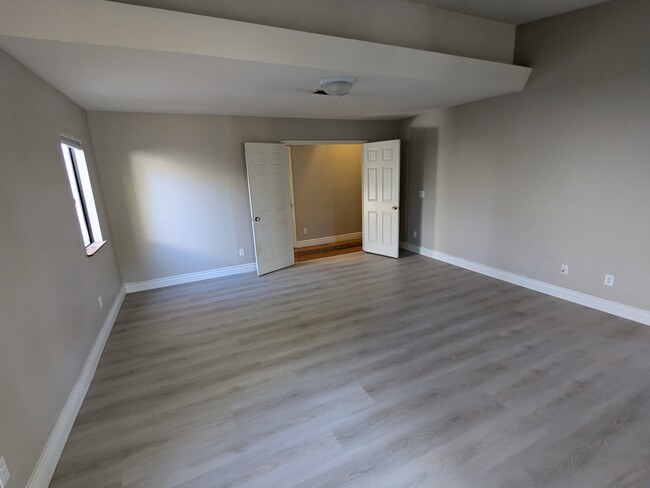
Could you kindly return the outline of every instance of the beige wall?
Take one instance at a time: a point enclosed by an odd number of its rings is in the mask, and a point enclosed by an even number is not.
[[[297,237],[298,241],[362,232],[361,187],[361,145],[317,145],[291,146],[291,152]],[[305,228],[309,229],[307,236],[302,232]]]
[[[254,257],[243,147],[243,142],[279,142],[283,140],[381,140],[395,138],[399,132],[399,122],[366,122],[324,120],[214,116],[200,116],[90,112],[89,119],[99,170],[118,260],[124,282],[136,282],[253,262]],[[246,256],[239,258],[239,248],[245,248]]]
[[[121,0],[125,3],[154,7],[315,33],[458,55],[507,63],[511,63],[514,49],[515,26],[487,20],[403,0],[312,0],[284,0],[280,1],[260,0],[192,0]]]
[[[5,457],[12,476],[8,486],[19,488],[25,485],[76,381],[121,285],[121,281],[113,253],[110,230],[104,215],[101,192],[94,166],[94,157],[85,112],[0,50],[0,231],[0,399],[0,455]],[[103,232],[109,243],[90,259],[86,255],[77,220],[60,148],[59,132],[74,136],[83,141]],[[97,298],[102,295],[105,307],[100,310]]]
[[[518,27],[516,62],[535,68],[524,92],[432,113],[404,122],[405,135],[408,139],[408,203],[409,242],[530,277],[645,309],[650,309],[650,59],[648,55],[650,3],[644,0],[621,0]],[[602,285],[605,272],[617,277],[613,289]],[[562,263],[570,264],[570,276],[562,276],[559,271]],[[425,199],[418,199],[417,191],[425,189]],[[419,231],[418,239],[412,237],[413,230]]]

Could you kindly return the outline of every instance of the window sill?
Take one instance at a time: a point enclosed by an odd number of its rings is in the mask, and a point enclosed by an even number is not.
[[[102,247],[106,244],[107,241],[103,240],[105,241],[98,241],[93,243],[86,247],[86,253],[88,257],[92,256]]]

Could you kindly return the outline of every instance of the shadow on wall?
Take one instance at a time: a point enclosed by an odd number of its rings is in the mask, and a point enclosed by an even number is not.
[[[407,176],[408,180],[407,243],[434,249],[435,210],[439,140],[439,128],[408,128],[408,167]],[[424,196],[420,195],[424,190]]]
[[[125,197],[129,202],[131,228],[125,237],[127,248],[139,250],[122,257],[122,261],[128,264],[125,279],[129,281],[137,281],[199,271],[237,264],[236,249],[237,245],[230,230],[234,226],[231,205],[230,175],[207,158],[203,159],[171,151],[149,151],[137,150],[129,153],[130,185]]]

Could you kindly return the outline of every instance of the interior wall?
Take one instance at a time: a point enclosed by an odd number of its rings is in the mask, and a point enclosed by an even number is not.
[[[283,140],[380,140],[397,138],[399,131],[399,122],[381,121],[345,121],[302,119],[89,112],[89,120],[118,261],[124,282],[130,283],[254,262],[254,255],[243,147],[244,142],[279,142]],[[244,258],[238,255],[239,248],[246,249]]]
[[[245,2],[235,0],[119,0],[125,3],[171,10],[340,37],[450,54],[507,63],[511,63],[514,49],[515,26],[401,0],[330,0],[326,2],[319,0],[249,0]]]
[[[82,369],[109,310],[122,284],[112,247],[111,233],[104,213],[101,190],[95,168],[93,150],[85,112],[0,49],[0,196],[0,372],[0,455],[5,457],[11,474],[10,487],[25,486],[65,403]],[[77,219],[60,147],[59,133],[77,137],[83,143],[103,234],[109,242],[92,257],[87,257]],[[104,309],[99,308],[98,296],[103,296]]]
[[[650,18],[650,3],[643,0],[618,0],[518,27],[516,62],[535,68],[524,92],[430,113],[404,122],[404,138],[408,139],[408,162],[409,242],[529,277],[648,310],[650,306],[650,220],[647,215],[650,208],[650,58],[647,54],[650,37],[646,19]],[[616,275],[614,288],[603,286],[604,274]],[[561,263],[570,265],[569,276],[560,275]],[[425,190],[426,196],[420,200],[418,190]]]
[[[355,144],[346,145],[303,145],[291,146],[291,153],[297,241],[301,241],[361,232],[362,228],[361,187],[361,145]],[[303,232],[307,228],[307,235]]]

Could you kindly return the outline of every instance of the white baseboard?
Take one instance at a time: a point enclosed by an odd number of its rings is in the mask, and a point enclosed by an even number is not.
[[[362,232],[355,232],[357,233],[352,233],[326,237],[306,240],[299,241],[295,244],[294,248],[300,248],[318,245],[328,244],[347,240],[358,239],[362,238]]]
[[[35,468],[25,488],[44,488],[48,487],[68,438],[92,380],[107,340],[114,324],[125,296],[125,288],[121,287],[96,339],[95,343],[88,356],[84,366],[62,410],[43,450]]]
[[[650,311],[637,308],[584,293],[544,282],[493,267],[441,252],[406,243],[400,243],[402,247],[412,252],[504,281],[581,305],[646,325],[650,325]]]
[[[138,282],[125,283],[126,293],[131,293],[188,283],[206,280],[233,275],[256,271],[256,263],[247,263],[247,264],[232,266],[197,272]]]

